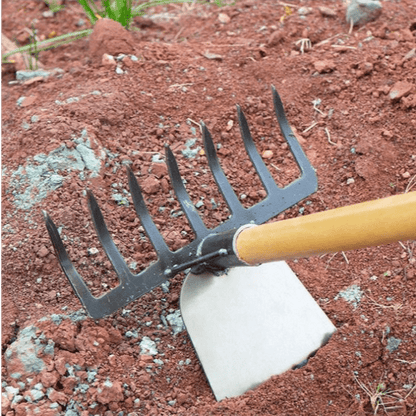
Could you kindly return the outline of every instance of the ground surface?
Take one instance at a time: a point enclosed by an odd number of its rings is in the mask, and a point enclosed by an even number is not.
[[[44,415],[113,415],[126,414],[171,415],[317,415],[416,414],[416,262],[414,241],[288,262],[338,330],[304,367],[274,377],[241,397],[216,402],[185,330],[175,335],[165,317],[176,313],[183,274],[171,279],[169,289],[157,288],[110,317],[99,321],[86,318],[54,255],[40,211],[46,210],[61,229],[72,260],[96,296],[118,284],[91,226],[84,189],[92,188],[120,251],[137,273],[156,258],[131,205],[124,165],[129,163],[143,187],[150,210],[170,248],[177,249],[192,240],[192,233],[171,190],[164,160],[163,144],[171,145],[194,204],[202,200],[198,211],[211,228],[228,217],[225,204],[209,172],[198,125],[202,118],[220,147],[219,156],[232,185],[246,207],[258,202],[265,195],[243,148],[238,129],[235,105],[242,105],[260,153],[272,150],[272,157],[265,160],[278,184],[287,185],[300,174],[280,134],[273,111],[270,86],[275,85],[283,100],[287,116],[319,177],[319,191],[280,215],[279,220],[410,191],[416,174],[416,5],[413,0],[384,1],[382,15],[373,22],[351,29],[345,22],[344,3],[337,1],[293,2],[291,7],[272,1],[239,1],[236,5],[219,8],[215,5],[173,5],[152,10],[151,19],[136,19],[131,43],[115,45],[113,53],[135,54],[138,62],[127,58],[119,62],[120,74],[111,66],[100,66],[101,58],[92,54],[87,38],[39,55],[46,68],[61,68],[64,72],[40,81],[14,84],[15,74],[6,71],[2,77],[2,277],[3,415],[29,415],[40,409]],[[90,27],[77,2],[70,1],[53,17],[42,17],[47,7],[39,1],[3,1],[2,6],[3,34],[24,44],[33,20],[40,39]],[[150,358],[138,345],[145,336],[156,342],[157,355]],[[301,18],[298,8],[307,4],[312,12]],[[335,12],[331,18],[317,8],[324,5]]]

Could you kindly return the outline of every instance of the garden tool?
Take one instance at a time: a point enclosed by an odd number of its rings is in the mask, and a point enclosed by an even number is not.
[[[176,161],[170,148],[166,145],[166,161],[173,189],[196,237],[189,245],[172,252],[165,243],[147,209],[143,194],[132,170],[127,168],[129,186],[135,210],[148,237],[158,255],[158,260],[137,274],[132,273],[113,242],[92,191],[87,191],[88,204],[98,237],[119,278],[119,286],[99,297],[94,297],[70,260],[57,229],[48,214],[44,213],[47,228],[62,269],[87,312],[93,318],[101,318],[111,314],[183,271],[189,271],[182,288],[180,300],[181,311],[189,335],[217,400],[237,396],[267,380],[269,377],[300,365],[329,339],[336,329],[284,260],[301,257],[360,248],[416,238],[416,193],[414,192],[267,224],[263,224],[317,190],[317,176],[288,124],[281,100],[276,90],[272,87],[274,107],[281,131],[300,170],[301,176],[286,187],[277,186],[257,150],[250,134],[246,119],[241,108],[237,106],[239,126],[246,150],[268,195],[262,201],[248,208],[243,207],[221,168],[210,133],[202,121],[201,126],[205,153],[215,180],[230,211],[230,218],[213,229],[206,227],[185,189]]]

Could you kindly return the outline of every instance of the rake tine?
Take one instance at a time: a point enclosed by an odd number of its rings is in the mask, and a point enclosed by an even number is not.
[[[43,211],[44,218],[49,235],[53,245],[61,267],[82,304],[87,309],[86,305],[94,299],[85,283],[71,262],[55,224],[47,213]]]
[[[243,211],[244,209],[240,203],[233,189],[223,171],[220,165],[212,138],[208,129],[205,124],[201,121],[203,141],[204,146],[209,165],[215,180],[229,208],[232,215],[236,215],[239,211]]]
[[[121,286],[128,284],[128,279],[132,277],[133,275],[128,268],[126,263],[115,245],[106,226],[102,213],[92,192],[88,189],[87,194],[89,207],[95,228],[99,239],[107,256],[112,264],[119,278]]]
[[[176,160],[169,146],[166,146],[165,150],[166,154],[166,158],[173,189],[190,224],[197,238],[202,237],[207,234],[207,229],[204,224],[189,196],[183,184]]]
[[[150,215],[145,203],[140,187],[133,172],[130,167],[127,167],[128,179],[129,183],[129,187],[132,197],[135,210],[147,235],[151,242],[159,257],[161,257],[169,251],[169,249],[162,237]]]
[[[279,187],[276,184],[268,169],[264,163],[260,155],[257,150],[253,140],[250,133],[247,121],[242,110],[238,104],[237,106],[238,120],[239,122],[241,135],[243,139],[246,150],[260,178],[262,183],[265,188],[267,193],[270,194],[274,192],[278,192]]]
[[[300,145],[290,126],[286,117],[283,105],[279,95],[276,90],[274,86],[272,86],[272,90],[273,100],[275,111],[279,124],[282,133],[289,146],[291,151],[298,166],[302,173],[303,174],[308,173],[315,176],[315,172]]]

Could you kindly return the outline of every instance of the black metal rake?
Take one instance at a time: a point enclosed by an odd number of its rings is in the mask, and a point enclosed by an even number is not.
[[[165,147],[167,164],[172,185],[183,210],[195,234],[195,239],[188,245],[174,252],[169,249],[148,212],[140,187],[131,169],[127,168],[129,186],[136,212],[146,233],[158,255],[158,260],[136,275],[132,273],[114,243],[106,226],[103,216],[92,191],[87,192],[88,205],[98,237],[119,278],[119,285],[110,291],[97,298],[92,295],[86,284],[71,262],[55,225],[48,214],[44,212],[46,226],[61,266],[80,301],[92,318],[101,318],[109,315],[158,286],[181,271],[191,268],[194,273],[210,270],[222,269],[228,266],[240,264],[232,251],[232,241],[229,237],[242,226],[248,224],[261,224],[297,203],[317,190],[317,178],[315,172],[292,131],[286,118],[281,100],[273,86],[272,92],[275,111],[283,136],[286,140],[302,174],[296,181],[283,188],[277,186],[256,148],[251,136],[246,119],[240,107],[237,106],[238,119],[242,138],[247,152],[256,170],[267,193],[266,197],[255,205],[248,208],[243,207],[220,166],[211,136],[205,124],[201,122],[204,147],[211,171],[229,209],[231,214],[228,220],[222,223],[214,229],[208,229],[200,217],[183,184],[175,158],[169,146]]]

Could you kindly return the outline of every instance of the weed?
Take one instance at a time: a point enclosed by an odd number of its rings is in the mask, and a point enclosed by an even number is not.
[[[37,43],[36,30],[32,24],[32,33],[30,34],[29,41],[29,47],[28,54],[26,55],[22,54],[22,57],[25,63],[26,68],[32,70],[37,70],[38,68],[38,61],[39,51],[37,48]]]
[[[404,401],[396,391],[391,391],[387,390],[385,384],[381,382],[378,383],[375,389],[371,389],[371,385],[368,387],[363,383],[354,375],[355,380],[362,390],[366,393],[370,400],[371,405],[374,412],[373,414],[376,415],[381,407],[386,415],[388,411],[398,410],[403,408],[399,404]]]
[[[99,18],[109,18],[118,22],[128,29],[134,17],[143,15],[146,9],[161,5],[167,5],[173,3],[191,3],[204,4],[209,3],[209,0],[153,0],[140,4],[138,0],[135,0],[133,7],[133,0],[101,0],[101,9],[98,8],[92,0],[78,0],[88,17],[93,26]],[[90,35],[94,29],[80,30],[82,31],[73,32],[39,42],[35,42],[35,57],[41,51],[61,46]],[[18,53],[26,52],[33,53],[32,49],[33,45],[31,44],[14,50],[2,55],[2,63],[6,63],[9,56]],[[48,4],[52,11],[59,11],[62,7],[57,4],[56,0],[48,0]],[[214,0],[215,4],[220,7],[229,3],[218,0]]]
[[[45,0],[50,10],[54,13],[55,13],[64,8],[64,6],[60,5],[57,0]]]

